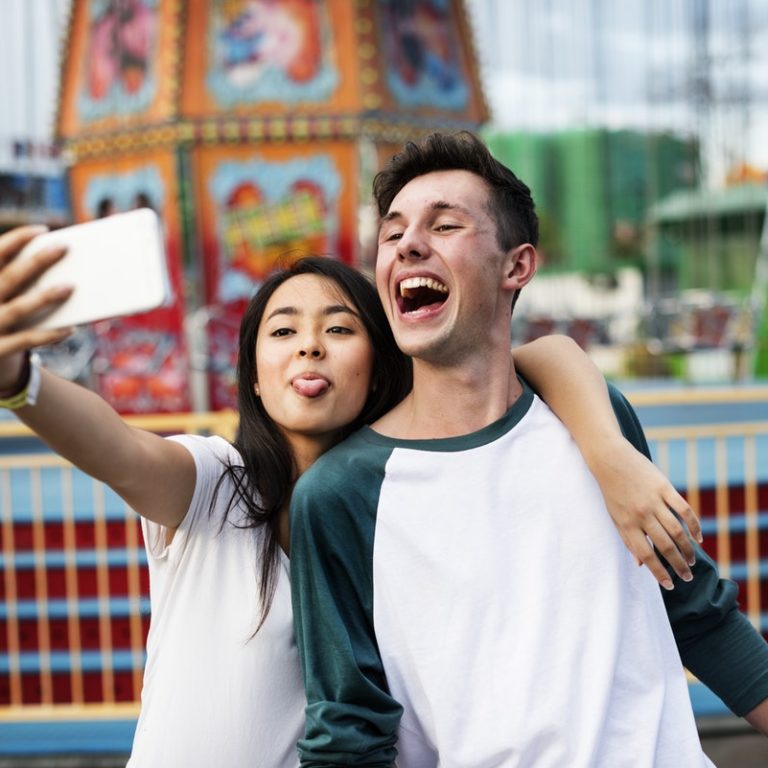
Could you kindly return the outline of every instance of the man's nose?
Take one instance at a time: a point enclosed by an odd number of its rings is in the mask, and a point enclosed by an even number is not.
[[[398,242],[397,255],[400,260],[420,260],[428,257],[429,253],[429,246],[427,240],[418,229],[414,228],[405,231]]]

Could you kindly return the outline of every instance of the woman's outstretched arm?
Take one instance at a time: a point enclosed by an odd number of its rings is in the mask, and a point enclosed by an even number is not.
[[[194,460],[183,446],[126,424],[107,402],[93,392],[42,369],[36,404],[22,404],[14,413],[53,450],[93,477],[109,485],[138,513],[169,528],[176,528],[184,517],[192,497],[195,481]],[[63,256],[63,249],[49,250],[23,262],[16,260],[17,253],[42,229],[35,227],[22,227],[0,236],[0,399],[15,406],[13,395],[23,388],[29,373],[29,349],[61,341],[69,335],[70,330],[19,329],[23,321],[38,311],[66,300],[72,289],[64,286],[43,291],[24,290],[32,281]]]
[[[550,335],[513,349],[514,366],[541,396],[570,431],[592,473],[598,481],[608,509],[626,545],[639,561],[647,565],[662,586],[672,589],[672,580],[653,547],[663,555],[679,576],[688,581],[691,577],[689,563],[694,562],[694,552],[685,529],[673,512],[685,522],[691,535],[701,541],[701,532],[698,519],[686,501],[673,487],[665,475],[624,438],[611,405],[604,376],[570,336]]]

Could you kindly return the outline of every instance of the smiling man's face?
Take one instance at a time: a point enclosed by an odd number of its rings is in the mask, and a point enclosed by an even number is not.
[[[489,333],[499,302],[503,295],[501,276],[506,255],[498,244],[495,224],[489,213],[487,184],[478,176],[465,170],[436,171],[413,179],[398,192],[382,221],[379,234],[376,274],[377,288],[398,344],[404,352],[415,357],[446,363],[483,343]]]

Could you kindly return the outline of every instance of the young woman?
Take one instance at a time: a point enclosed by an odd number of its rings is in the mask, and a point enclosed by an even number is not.
[[[55,451],[112,488],[141,516],[149,560],[152,610],[142,702],[130,766],[297,766],[295,744],[303,731],[304,697],[293,635],[288,574],[288,504],[293,482],[318,456],[356,428],[383,415],[408,392],[411,368],[396,346],[373,287],[358,272],[330,259],[309,258],[267,280],[249,305],[241,325],[238,373],[240,424],[234,445],[218,437],[180,436],[168,439],[131,427],[99,396],[35,366],[28,349],[64,339],[68,331],[15,330],[20,321],[42,308],[67,299],[69,288],[27,293],[23,288],[63,254],[52,250],[22,266],[14,256],[40,229],[22,228],[0,237],[0,405],[9,407]],[[692,553],[684,531],[667,507],[675,508],[697,534],[697,522],[684,501],[654,467],[623,441],[611,416],[602,381],[584,355],[566,339],[546,339],[515,352],[515,363],[576,432],[624,538],[638,559],[661,568],[645,539],[648,533],[684,576]],[[601,404],[601,421],[581,424],[579,414],[586,400]]]

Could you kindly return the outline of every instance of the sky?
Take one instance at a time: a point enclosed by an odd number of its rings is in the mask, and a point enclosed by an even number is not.
[[[67,20],[69,0],[0,0],[0,69],[4,74],[0,81],[0,171],[5,167],[18,168],[13,159],[13,142],[25,137],[37,142],[51,141],[56,104],[60,46]],[[44,172],[55,167],[40,157],[29,162],[30,170]]]
[[[768,76],[768,2],[762,0],[498,0],[466,0],[486,93],[496,127],[512,130],[553,130],[585,125],[659,129],[700,136],[706,149],[710,183],[718,183],[728,167],[745,161],[768,170]],[[0,68],[9,75],[0,81],[0,146],[0,168],[14,137],[21,135],[44,141],[50,137],[55,113],[60,46],[70,0],[0,0],[3,22],[0,26]]]
[[[701,136],[709,156],[709,166],[716,182],[727,166],[746,161],[768,170],[768,9],[765,0],[539,0],[465,0],[474,26],[478,57],[495,124],[513,130],[547,130],[582,125],[663,129]]]

